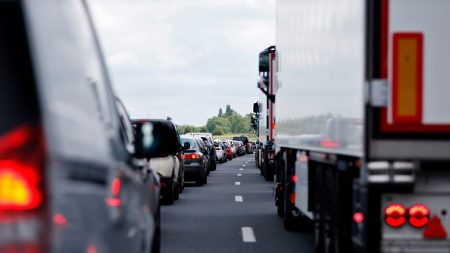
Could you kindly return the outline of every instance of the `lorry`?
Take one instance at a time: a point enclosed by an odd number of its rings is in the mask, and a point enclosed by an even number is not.
[[[278,214],[283,217],[285,227],[313,225],[315,252],[450,252],[450,242],[448,238],[450,201],[450,74],[448,70],[450,55],[450,14],[450,1],[436,0],[344,0],[338,1],[316,0],[278,0],[277,4],[276,35],[276,105],[277,127],[275,132],[276,202]]]
[[[259,101],[253,105],[253,110],[257,117],[257,142],[255,155],[256,165],[260,170],[261,173],[267,181],[273,181],[275,170],[274,161],[275,153],[273,148],[274,141],[275,119],[274,113],[275,97],[275,74],[276,50],[275,46],[270,46],[259,53],[259,66],[258,87],[260,91],[259,94]]]

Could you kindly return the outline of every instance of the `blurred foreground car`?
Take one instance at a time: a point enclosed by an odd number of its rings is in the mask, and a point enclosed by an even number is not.
[[[192,180],[196,181],[196,184],[201,186],[207,183],[207,179],[209,159],[208,150],[202,149],[201,145],[203,141],[195,136],[189,135],[182,135],[180,139],[183,144],[183,147],[186,149],[184,155],[183,155],[185,167],[185,176],[186,180]]]
[[[144,187],[142,173],[134,160],[141,160],[137,153],[142,148],[127,137],[132,136],[120,120],[115,98],[90,18],[84,1],[76,0],[55,1],[51,0],[29,0],[17,1],[0,1],[0,182],[0,252],[66,253],[95,252],[99,253],[142,252],[158,251],[157,221],[150,214],[158,210],[151,210],[146,198],[149,191]]]
[[[165,203],[169,204],[173,204],[175,200],[179,200],[179,195],[182,191],[184,187],[184,165],[181,156],[182,148],[177,130],[175,125],[171,120],[157,119],[140,119],[138,120],[133,120],[133,124],[136,126],[144,124],[149,124],[152,128],[153,134],[156,139],[150,141],[165,143],[178,147],[176,151],[177,152],[165,154],[161,157],[153,158],[149,159],[150,167],[160,175],[161,187],[161,195]],[[162,136],[167,135],[170,133],[171,139],[163,139]]]

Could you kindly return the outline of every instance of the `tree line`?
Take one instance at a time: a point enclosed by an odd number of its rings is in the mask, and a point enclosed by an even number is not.
[[[181,134],[192,132],[208,132],[214,135],[221,135],[231,133],[241,133],[252,132],[253,130],[250,126],[251,113],[243,116],[232,109],[230,105],[226,105],[225,112],[220,108],[217,116],[214,116],[208,119],[206,126],[202,126],[198,127],[190,125],[178,125],[177,128]]]

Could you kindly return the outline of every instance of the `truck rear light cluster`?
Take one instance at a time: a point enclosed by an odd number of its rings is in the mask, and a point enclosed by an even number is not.
[[[421,228],[425,226],[429,223],[429,208],[422,204],[417,204],[413,205],[407,210],[403,205],[395,203],[388,205],[385,209],[385,220],[386,224],[394,228],[402,227],[408,219],[409,224],[413,227],[417,228]]]

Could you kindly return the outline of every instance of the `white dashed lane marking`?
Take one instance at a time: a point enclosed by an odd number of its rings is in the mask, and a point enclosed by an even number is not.
[[[239,195],[236,195],[235,198],[235,202],[243,202],[243,197]]]
[[[240,174],[237,174],[238,177],[242,176],[242,174],[238,173]]]
[[[253,229],[252,227],[243,227],[241,228],[242,234],[242,238],[243,242],[253,243],[256,242],[256,238],[254,234]]]
[[[241,171],[243,171],[243,168],[238,169]]]
[[[240,185],[242,183],[238,182],[235,182],[235,185]]]

